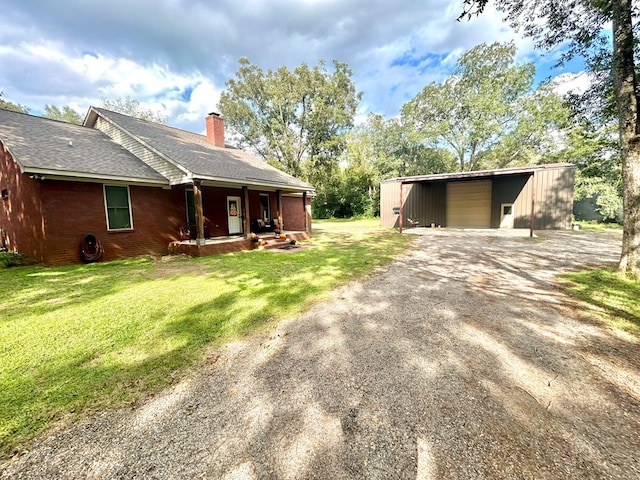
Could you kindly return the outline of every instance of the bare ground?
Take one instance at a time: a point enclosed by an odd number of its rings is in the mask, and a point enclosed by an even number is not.
[[[271,331],[211,352],[206,363],[188,379],[132,408],[106,412],[54,432],[37,441],[28,452],[0,466],[0,478],[50,479],[189,478],[241,479],[294,478],[438,479],[443,478],[640,479],[640,344],[637,339],[606,329],[557,287],[556,273],[578,268],[613,264],[619,255],[620,237],[603,234],[555,232],[533,239],[464,232],[431,230],[416,239],[415,249],[370,278],[337,291],[333,300],[316,306],[299,318],[283,321]]]

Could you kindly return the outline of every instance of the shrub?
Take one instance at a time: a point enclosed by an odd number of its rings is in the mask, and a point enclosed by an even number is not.
[[[20,266],[32,265],[38,263],[35,260],[23,254],[18,253],[14,252],[0,252],[0,268],[6,268]]]

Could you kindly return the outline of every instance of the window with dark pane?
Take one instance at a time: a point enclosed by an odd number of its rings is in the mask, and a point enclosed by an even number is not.
[[[105,185],[104,188],[108,227],[109,230],[132,229],[132,223],[129,199],[129,190],[127,186],[115,186]]]

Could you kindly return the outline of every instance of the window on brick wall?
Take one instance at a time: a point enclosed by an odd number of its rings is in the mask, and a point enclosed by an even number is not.
[[[107,226],[108,230],[117,230],[132,229],[133,225],[130,206],[130,201],[129,186],[124,186],[104,185],[104,193],[107,222]]]

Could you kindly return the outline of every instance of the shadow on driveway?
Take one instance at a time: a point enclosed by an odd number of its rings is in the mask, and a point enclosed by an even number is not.
[[[591,266],[614,265],[620,250],[620,237],[574,232],[551,232],[534,239],[441,230],[416,239],[413,250],[368,279],[337,291],[332,301],[317,305],[300,318],[284,321],[271,332],[216,350],[194,376],[134,409],[105,413],[43,439],[33,450],[5,467],[1,478],[295,478],[430,479],[453,478],[594,478],[640,478],[640,346],[636,339],[610,331],[585,315],[557,286],[554,279],[559,272]]]

